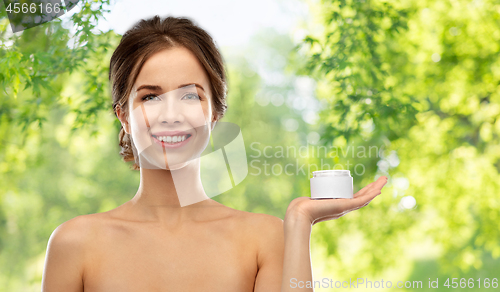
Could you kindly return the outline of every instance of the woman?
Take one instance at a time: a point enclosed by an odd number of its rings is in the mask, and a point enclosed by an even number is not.
[[[134,168],[140,169],[140,184],[136,195],[128,202],[108,212],[79,216],[61,224],[53,233],[49,240],[41,291],[93,291],[312,291],[311,288],[293,288],[292,283],[312,281],[309,242],[312,225],[318,222],[337,218],[368,203],[379,194],[388,178],[382,177],[356,193],[354,199],[312,200],[308,197],[300,197],[290,202],[284,220],[268,215],[249,213],[228,208],[208,198],[201,184],[199,173],[199,155],[213,126],[224,114],[226,107],[225,74],[221,57],[209,35],[187,19],[170,17],[163,19],[156,17],[141,21],[125,33],[110,62],[110,80],[112,84],[113,108],[122,125],[120,136],[121,154],[126,162],[135,160]],[[187,152],[186,145],[195,145]]]

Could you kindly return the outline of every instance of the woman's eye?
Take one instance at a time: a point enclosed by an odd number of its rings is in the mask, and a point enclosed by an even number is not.
[[[196,100],[200,99],[198,95],[199,94],[192,93],[191,93],[184,95],[182,98],[182,99],[187,100]]]
[[[159,100],[159,97],[157,95],[153,94],[149,94],[145,96],[141,99],[144,101],[157,100]]]

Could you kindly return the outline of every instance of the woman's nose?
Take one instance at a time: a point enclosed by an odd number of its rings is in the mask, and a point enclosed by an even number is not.
[[[176,123],[182,123],[184,118],[179,105],[178,104],[177,105],[175,100],[166,98],[161,104],[160,112],[158,118],[158,122],[163,123],[171,124]]]

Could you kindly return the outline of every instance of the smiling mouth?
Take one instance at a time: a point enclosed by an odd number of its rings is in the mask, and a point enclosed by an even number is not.
[[[187,139],[193,135],[190,134],[184,134],[186,135],[167,136],[160,136],[152,135],[152,137],[153,137],[159,141],[162,142],[169,144],[174,144],[179,143]]]

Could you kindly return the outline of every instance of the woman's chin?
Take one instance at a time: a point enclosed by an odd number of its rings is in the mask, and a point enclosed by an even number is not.
[[[151,169],[178,170],[183,168],[200,159],[202,153],[202,149],[198,148],[192,149],[192,147],[183,151],[179,152],[170,150],[164,152],[163,149],[158,149],[155,147],[150,147],[141,153],[139,157],[140,168]]]
[[[175,170],[179,170],[183,168],[184,168],[189,165],[189,162],[184,162],[180,163],[170,163],[166,166],[166,170],[171,170],[169,171]]]

